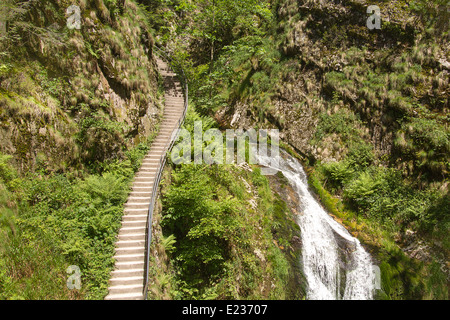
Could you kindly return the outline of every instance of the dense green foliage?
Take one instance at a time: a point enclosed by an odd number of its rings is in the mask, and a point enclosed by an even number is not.
[[[258,168],[245,170],[234,165],[182,165],[175,168],[171,175],[171,182],[163,192],[162,199],[163,208],[161,224],[164,237],[164,246],[169,255],[173,271],[171,298],[184,299],[290,299],[299,295],[298,291],[293,293],[287,290],[289,277],[295,272],[289,260],[292,251],[290,242],[293,236],[286,221],[291,215],[290,211],[271,191],[266,177],[262,176]],[[199,117],[190,111],[185,127],[192,129],[191,122]],[[293,222],[295,232],[299,231],[298,226]],[[168,239],[173,240],[169,248],[167,244]]]
[[[124,158],[122,146],[133,147],[141,142],[145,142],[157,125],[160,113],[160,103],[158,95],[158,79],[152,55],[153,40],[149,32],[150,28],[143,9],[132,1],[99,1],[91,2],[81,1],[73,3],[52,0],[40,1],[23,1],[9,0],[0,4],[0,19],[7,25],[0,41],[0,132],[4,138],[0,143],[0,151],[13,155],[20,170],[36,170],[36,162],[45,163],[49,170],[61,172],[78,170],[82,171],[105,161]],[[68,28],[66,10],[72,4],[80,6],[81,14],[81,30]]]
[[[250,29],[236,22],[232,32],[221,33],[228,29],[214,9],[226,9],[229,5],[244,8],[233,0],[226,5],[220,1],[210,2],[171,1],[164,3],[152,1],[154,7],[163,12],[173,28],[166,28],[157,23],[155,33],[185,67],[193,88],[192,101],[202,114],[216,116],[222,127],[241,126],[233,120],[240,119],[244,126],[267,126],[281,129],[286,138],[285,142],[306,154],[317,175],[315,183],[329,209],[338,204],[344,208],[343,222],[350,228],[358,228],[358,221],[365,220],[368,226],[358,236],[373,238],[374,254],[385,274],[386,289],[384,298],[398,299],[407,298],[447,298],[445,277],[436,266],[443,268],[449,252],[448,231],[449,224],[448,185],[450,135],[448,125],[448,68],[441,57],[448,56],[448,16],[444,1],[414,1],[407,5],[402,1],[378,3],[383,14],[382,29],[371,31],[366,28],[366,2],[349,1],[344,4],[327,1],[318,2],[286,0],[259,2],[260,8],[266,8],[266,14],[262,15],[249,8],[243,11],[227,11],[228,21],[239,21],[239,17],[244,17],[256,27]],[[434,247],[419,260],[402,251],[406,246],[423,241]],[[197,18],[198,11],[207,25],[205,33],[195,32],[203,27]],[[403,240],[410,232],[415,235],[406,244]],[[383,228],[385,232],[376,232],[377,227]]]
[[[448,299],[449,207],[448,185],[450,142],[448,123],[449,92],[448,45],[448,13],[446,0],[384,1],[378,3],[383,13],[382,30],[366,29],[366,1],[240,0],[115,0],[75,1],[82,9],[83,29],[67,29],[65,10],[72,2],[55,0],[7,1],[0,3],[0,21],[5,32],[0,35],[0,218],[0,299],[103,299],[112,265],[113,246],[130,182],[148,148],[148,137],[156,130],[160,112],[157,77],[151,54],[154,40],[167,49],[184,68],[190,83],[191,104],[200,114],[190,113],[185,126],[191,132],[194,120],[203,120],[203,129],[248,126],[281,129],[285,145],[301,151],[309,160],[310,183],[327,208],[368,247],[382,270],[382,299]],[[298,230],[283,199],[272,190],[257,168],[246,169],[235,166],[171,166],[163,188],[161,217],[162,237],[152,245],[159,255],[152,256],[152,298],[179,299],[261,299],[303,298],[302,292],[289,289],[300,258],[289,243]],[[82,268],[82,291],[68,291],[66,268],[73,264]],[[407,248],[424,242],[428,248],[412,254]],[[155,266],[163,259],[168,266],[159,272]]]
[[[408,257],[399,247],[393,237],[392,224],[380,221],[379,217],[365,217],[350,210],[348,206],[338,198],[330,194],[323,186],[323,172],[310,169],[309,176],[310,187],[317,193],[326,209],[336,218],[342,221],[346,228],[361,240],[374,256],[381,261],[379,265],[381,273],[381,290],[376,291],[376,299],[383,299],[397,300],[406,299],[431,299],[444,300],[448,299],[447,281],[445,273],[441,271],[440,263],[434,261],[427,263]],[[441,235],[444,239],[446,235]],[[390,211],[388,206],[387,211]]]
[[[158,79],[151,53],[153,44],[144,10],[133,1],[110,0],[100,1],[24,1],[9,0],[0,2],[0,20],[2,27],[0,37],[0,219],[0,299],[103,299],[107,292],[108,282],[113,265],[114,246],[130,184],[157,130],[159,119]],[[70,265],[78,266],[82,274],[82,290],[68,290],[66,282],[70,275],[65,272]],[[66,9],[71,5],[79,5],[81,12],[81,29],[68,29]]]
[[[102,299],[107,293],[107,285],[113,266],[114,245],[123,212],[123,205],[127,198],[131,181],[135,173],[134,168],[139,166],[139,161],[146,153],[148,147],[142,145],[128,154],[127,160],[120,162],[116,161],[105,165],[101,174],[87,175],[83,178],[75,178],[69,174],[57,174],[31,173],[19,178],[16,172],[10,165],[6,156],[0,155],[1,224],[0,229],[0,263],[1,267],[0,282],[0,299]],[[69,291],[66,285],[68,275],[65,270],[71,265],[79,266],[82,274],[82,290]]]

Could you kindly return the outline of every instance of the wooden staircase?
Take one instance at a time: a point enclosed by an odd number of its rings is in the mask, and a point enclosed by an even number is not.
[[[149,152],[143,161],[142,166],[136,175],[131,193],[125,206],[122,224],[116,244],[115,269],[112,273],[109,285],[109,293],[104,300],[143,300],[144,296],[146,247],[147,233],[151,231],[151,221],[149,221],[149,209],[153,194],[153,188],[159,172],[161,158],[166,152],[171,142],[174,131],[178,129],[179,123],[184,114],[185,104],[182,87],[175,73],[171,70],[166,62],[157,57],[157,63],[160,73],[164,79],[165,87],[165,106],[163,118],[158,136],[153,143]],[[147,232],[147,223],[150,227]]]

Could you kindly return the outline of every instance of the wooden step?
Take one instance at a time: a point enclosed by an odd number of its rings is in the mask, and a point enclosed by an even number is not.
[[[148,217],[148,213],[146,209],[145,214],[127,214],[123,216],[122,220],[123,222],[138,221],[146,220]]]
[[[146,232],[146,228],[144,227],[122,227],[119,232],[119,236],[122,235],[133,235],[144,234],[144,236]]]
[[[140,285],[144,283],[144,277],[142,276],[136,276],[132,277],[115,277],[111,278],[109,282],[111,286],[126,285]]]
[[[145,177],[151,178],[156,176],[156,170],[159,166],[159,160],[158,162],[158,166],[153,166],[153,167],[146,165],[146,166],[141,168],[140,170],[136,175],[136,176]]]
[[[123,227],[134,228],[142,227],[146,228],[147,224],[147,219],[143,219],[139,220],[131,220],[123,221],[122,224]]]
[[[144,296],[143,293],[141,293],[135,292],[137,293],[118,294],[110,294],[104,299],[107,300],[114,300],[118,301],[125,300],[144,300]]]
[[[135,233],[131,234],[119,234],[118,237],[119,241],[146,241],[146,237],[147,237],[146,233]]]
[[[140,262],[144,263],[145,254],[143,251],[142,253],[134,254],[116,254],[114,257],[114,258],[118,263],[123,262],[130,262],[128,263]]]
[[[138,296],[138,294],[143,292],[144,287],[143,283],[138,285],[117,285],[109,287],[109,292],[112,297],[120,295],[128,294],[132,294]]]
[[[145,246],[146,241],[144,240],[124,240],[120,241],[117,241],[116,243],[116,247],[120,248],[129,247],[140,247]]]
[[[149,202],[142,202],[140,203],[127,203],[124,205],[126,209],[148,209],[149,207]]]
[[[151,199],[151,195],[147,196],[129,196],[128,201],[126,202],[131,203],[145,203],[150,202]]]
[[[142,261],[136,261],[128,262],[130,261],[120,262],[116,262],[115,265],[116,270],[123,270],[121,271],[128,270],[139,269],[144,268],[144,262],[142,258]]]
[[[156,179],[149,177],[147,177],[137,176],[134,178],[134,182],[141,183],[151,183]]]
[[[150,186],[141,186],[137,185],[133,186],[132,191],[133,189],[132,193],[136,192],[137,193],[152,193],[153,191],[153,184],[148,185]]]
[[[116,249],[116,253],[122,255],[135,255],[143,253],[145,253],[145,247],[143,246],[139,247],[117,247]]]
[[[129,200],[130,198],[137,199],[148,199],[148,201],[150,201],[152,197],[152,193],[151,191],[145,192],[132,191],[129,195]]]

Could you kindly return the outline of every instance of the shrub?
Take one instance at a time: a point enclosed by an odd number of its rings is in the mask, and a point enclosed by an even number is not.
[[[413,160],[414,164],[415,170],[421,172],[430,172],[435,179],[443,179],[448,174],[449,164],[447,160],[450,149],[450,134],[449,130],[435,120],[431,119],[417,118],[411,118],[409,121],[405,122],[397,133],[395,142],[395,146],[399,149],[406,159]]]
[[[375,193],[380,196],[379,192],[383,183],[382,179],[373,176],[367,172],[362,172],[358,177],[347,184],[344,190],[344,194],[345,198],[356,204],[356,206],[362,209],[367,209],[371,204],[372,197]]]
[[[12,157],[13,156],[5,155],[1,153],[0,154],[0,182],[7,184],[17,177],[17,173],[10,164]]]
[[[349,166],[348,162],[343,161],[339,162],[333,162],[326,164],[322,165],[322,170],[328,180],[334,188],[338,188],[343,187],[344,183],[351,178],[355,171]]]
[[[373,151],[373,146],[360,140],[351,143],[350,146],[349,151],[347,155],[347,161],[352,165],[360,167],[365,168],[369,166],[374,162],[375,158]]]
[[[327,135],[334,133],[341,135],[344,141],[348,141],[355,137],[359,135],[359,133],[356,124],[358,120],[353,112],[345,109],[340,109],[339,111],[331,115],[324,113],[320,115],[320,121],[315,134],[315,140],[319,141]]]
[[[285,256],[273,242],[273,231],[277,236],[277,240],[287,246],[291,237],[286,233],[291,232],[291,226],[284,221],[286,212],[278,205],[274,205],[274,200],[267,180],[257,167],[250,173],[232,166],[205,166],[186,165],[178,167],[172,175],[173,182],[163,194],[163,216],[161,224],[167,240],[176,238],[176,242],[171,245],[171,260],[175,268],[177,288],[173,293],[175,298],[202,299],[208,298],[223,299],[257,299],[263,297],[280,297],[286,294],[284,286],[287,281],[289,263]],[[248,192],[248,187],[256,188],[258,196],[256,206],[248,204],[256,192]],[[266,283],[274,283],[277,288],[270,293],[261,291]],[[249,184],[242,182],[240,177],[244,178]],[[232,288],[240,287],[238,292]]]

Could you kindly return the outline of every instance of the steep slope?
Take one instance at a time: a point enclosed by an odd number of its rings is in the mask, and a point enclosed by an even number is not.
[[[163,100],[157,66],[153,56],[153,41],[145,10],[134,1],[60,1],[56,0],[36,1],[22,1],[8,0],[0,3],[0,130],[0,299],[102,299],[108,294],[108,281],[114,266],[114,247],[132,180],[145,156],[162,120]],[[70,27],[79,17],[80,29]]]
[[[369,1],[314,1],[290,0],[249,2],[217,1],[211,7],[207,1],[175,1],[159,6],[154,3],[156,25],[161,27],[158,35],[184,63],[192,82],[192,101],[200,112],[214,117],[222,128],[279,128],[285,147],[295,149],[309,166],[308,171],[312,184],[329,210],[369,247],[380,263],[384,283],[379,298],[448,298],[448,259],[449,251],[448,230],[449,206],[448,183],[450,144],[448,121],[449,74],[448,27],[449,15],[445,1],[391,1],[378,4],[381,14],[381,28],[372,30],[367,27]],[[157,13],[169,18],[169,29],[162,26]]]
[[[107,277],[113,266],[114,243],[131,179],[140,166],[140,159],[148,151],[147,138],[155,132],[162,113],[155,62],[152,58],[151,26],[157,38],[184,67],[192,86],[192,105],[205,117],[197,117],[209,124],[213,116],[221,128],[279,128],[285,148],[304,162],[310,183],[330,213],[367,247],[381,269],[382,287],[376,297],[382,299],[448,299],[449,207],[448,183],[450,144],[448,121],[449,71],[448,18],[447,0],[382,1],[378,4],[382,18],[380,30],[367,28],[369,1],[253,0],[141,0],[142,6],[128,0],[77,1],[81,14],[81,30],[68,29],[67,0],[23,1],[8,0],[1,3],[0,21],[0,125],[0,238],[0,291],[8,298],[41,298],[50,295],[66,298],[105,297],[107,290]],[[165,238],[160,233],[153,249],[152,292],[155,297],[188,298],[284,298],[289,277],[287,263],[297,258],[288,248],[294,233],[289,226],[283,246],[276,242],[281,223],[291,218],[279,198],[270,194],[265,179],[235,167],[183,167],[177,168],[163,198],[162,223]],[[79,264],[84,271],[82,291],[68,291],[65,287],[65,266]],[[291,297],[303,297],[305,282],[290,290]],[[181,212],[192,216],[190,229],[186,230]],[[257,209],[251,198],[256,191],[262,199]],[[175,266],[180,273],[167,273],[164,263]],[[213,224],[211,228],[200,223],[205,216]],[[245,174],[248,182],[234,179]],[[256,190],[244,191],[249,183]],[[199,270],[198,253],[203,264]],[[41,282],[47,284],[34,291]]]
[[[18,167],[24,171],[35,170],[40,166],[47,169],[63,171],[81,169],[84,165],[122,157],[124,146],[134,146],[142,142],[154,131],[161,115],[161,109],[157,98],[158,80],[155,63],[152,57],[152,40],[144,13],[133,1],[101,1],[72,3],[79,6],[81,30],[69,29],[67,25],[71,14],[65,14],[70,5],[60,1],[34,1],[22,2],[8,1],[2,3],[2,14],[7,23],[8,29],[1,42],[0,101],[1,108],[0,151],[14,156]]]

